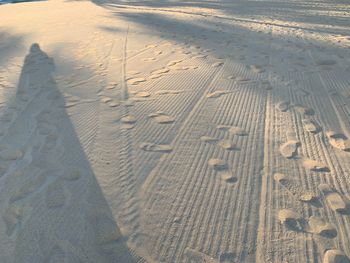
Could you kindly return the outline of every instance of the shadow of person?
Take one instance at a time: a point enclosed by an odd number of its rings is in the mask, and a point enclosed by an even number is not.
[[[9,102],[16,113],[10,123],[8,131],[4,138],[10,150],[19,154],[0,160],[9,166],[3,177],[5,191],[0,194],[1,200],[8,200],[1,218],[5,224],[6,229],[4,235],[13,245],[12,258],[3,258],[4,262],[80,262],[132,262],[136,261],[126,245],[126,240],[122,235],[114,219],[78,138],[74,126],[67,113],[65,99],[58,88],[53,76],[55,69],[54,60],[43,51],[38,44],[33,44],[30,48],[29,53],[25,58],[15,98]]]

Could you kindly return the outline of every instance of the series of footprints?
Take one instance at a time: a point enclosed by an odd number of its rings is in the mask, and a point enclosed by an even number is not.
[[[200,139],[202,142],[210,144],[215,144],[220,147],[228,151],[240,150],[232,141],[232,136],[245,136],[249,134],[242,128],[236,126],[218,125],[217,128],[219,130],[224,131],[229,134],[229,139],[220,140],[214,137],[208,136],[201,136]],[[221,159],[213,158],[208,160],[208,165],[220,176],[221,180],[227,183],[235,183],[238,181],[238,177],[232,173],[229,169],[227,162]]]
[[[178,65],[180,64],[185,60],[183,59],[176,59],[178,60],[173,60],[169,62],[168,62],[166,66],[156,70],[151,71],[151,74],[147,77],[143,77],[135,76],[140,74],[140,72],[136,72],[135,74],[127,74],[129,75],[133,75],[133,76],[128,78],[127,80],[129,85],[137,85],[150,79],[150,80],[155,79],[161,78],[162,76],[167,75],[170,71],[193,70],[200,68],[198,66],[188,65]],[[194,54],[193,58],[202,59],[200,58],[205,58],[208,56],[207,55],[199,53],[186,52],[182,51],[182,53],[187,55],[190,54]],[[147,58],[143,58],[142,61],[154,61],[158,59],[155,57],[149,57]],[[154,52],[154,55],[158,56],[163,54],[163,51],[158,50]],[[214,62],[213,67],[216,67],[221,65],[222,64],[220,61],[221,64],[215,63]],[[154,48],[156,46],[154,45],[153,45]],[[153,46],[148,46],[148,47],[152,47]]]
[[[307,219],[302,218],[298,213],[290,209],[281,209],[278,214],[279,221],[288,228],[295,231],[301,231],[322,236],[323,238],[331,239],[337,237],[337,231],[334,226],[320,217],[312,216]],[[275,181],[279,183],[283,188],[300,201],[312,204],[318,207],[322,206],[320,199],[314,192],[308,191],[304,191],[291,177],[277,172],[274,176]],[[317,186],[322,198],[327,206],[336,213],[345,214],[349,212],[349,205],[342,195],[335,190],[328,184],[322,184]],[[323,130],[315,120],[309,117],[314,115],[313,109],[302,105],[293,105],[287,101],[281,101],[275,107],[282,112],[287,112],[292,106],[303,116],[302,123],[306,131],[312,134],[316,134]],[[287,141],[280,146],[280,152],[283,157],[290,159],[296,159],[298,149],[301,145],[294,132],[288,132],[286,133]],[[349,141],[343,134],[330,131],[326,135],[331,145],[337,148],[345,151],[349,151]],[[340,250],[326,248],[326,251],[324,251],[323,262],[331,263],[340,262],[350,262],[349,258]],[[302,164],[305,169],[314,172],[321,172],[326,173],[330,171],[327,165],[318,161],[306,158],[301,158]]]
[[[151,93],[151,92],[143,90],[133,90],[132,87],[137,85],[150,79],[156,79],[168,74],[171,70],[189,70],[197,69],[199,66],[180,65],[185,59],[171,60],[165,67],[151,71],[151,74],[147,77],[140,77],[141,72],[135,71],[130,71],[126,73],[131,77],[127,78],[127,83],[131,85],[131,89],[127,92],[133,96],[124,101],[120,101],[106,95],[106,93],[102,91],[98,93],[101,102],[111,107],[116,107],[120,105],[129,106],[134,106],[134,102],[140,102],[149,100],[154,98],[154,96],[171,95],[176,95],[185,92],[184,90],[159,90]],[[149,120],[159,124],[170,124],[176,121],[176,118],[162,111],[158,111],[148,114]],[[157,144],[149,142],[144,142],[139,145],[140,149],[150,152],[160,152],[165,153],[169,152],[173,149],[170,145],[162,144]],[[134,116],[129,114],[124,116],[120,119],[123,129],[133,129],[138,119]],[[119,84],[114,83],[109,85],[108,85],[106,89],[113,89]],[[204,58],[207,56],[203,54],[195,54],[194,58]],[[162,51],[156,51],[154,55],[161,55]],[[149,45],[146,47],[152,48],[157,47],[157,45]],[[148,58],[144,61],[151,61],[157,58]],[[215,67],[220,66],[222,63],[212,66]]]
[[[52,122],[53,119],[50,111],[43,111],[36,116],[37,124],[36,132],[34,141],[36,142],[28,151],[26,155],[30,155],[32,160],[28,165],[19,170],[12,172],[11,176],[15,176],[23,181],[22,185],[13,192],[8,201],[8,207],[3,216],[7,229],[7,233],[10,237],[22,223],[27,204],[33,196],[34,199],[37,194],[44,194],[45,203],[48,209],[56,209],[65,206],[67,196],[65,187],[64,186],[65,182],[74,181],[79,179],[83,172],[79,167],[69,167],[63,170],[58,168],[53,168],[58,165],[53,160],[58,160],[64,152],[62,144],[58,135],[56,126]],[[14,162],[24,157],[24,153],[19,150],[9,150],[7,149],[2,151],[4,160],[12,161]]]

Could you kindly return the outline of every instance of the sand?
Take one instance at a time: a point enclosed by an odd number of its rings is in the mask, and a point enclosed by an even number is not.
[[[345,0],[269,1],[106,0],[78,1],[49,0],[0,5],[0,262],[9,263],[97,263],[170,263],[211,262],[220,263],[349,262],[350,248],[350,4]]]

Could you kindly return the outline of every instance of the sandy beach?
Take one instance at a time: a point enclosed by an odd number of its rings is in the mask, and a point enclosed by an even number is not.
[[[0,6],[0,263],[281,263],[350,263],[350,3],[346,0],[236,0],[86,0],[76,1],[50,0],[5,4]]]

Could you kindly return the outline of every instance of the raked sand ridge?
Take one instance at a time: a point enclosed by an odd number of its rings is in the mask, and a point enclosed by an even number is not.
[[[0,262],[8,263],[143,262],[156,263],[191,262],[234,263],[307,262],[342,263],[350,261],[350,5],[343,1],[184,1],[125,1],[113,0],[69,1],[54,0],[0,5]]]

